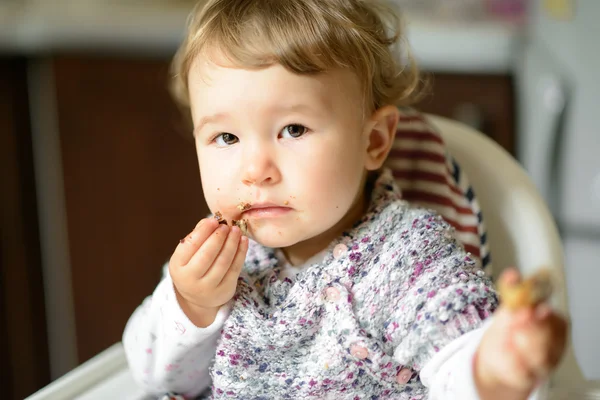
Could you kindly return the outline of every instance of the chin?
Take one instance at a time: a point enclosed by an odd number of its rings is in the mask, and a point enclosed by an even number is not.
[[[259,231],[250,230],[249,235],[250,238],[261,245],[270,248],[283,248],[291,246],[301,241],[300,238],[296,237],[291,232],[283,230],[260,229]]]

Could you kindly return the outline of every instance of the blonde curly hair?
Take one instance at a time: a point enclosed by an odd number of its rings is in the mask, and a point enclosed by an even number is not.
[[[249,69],[258,69],[278,64],[296,74],[317,74],[336,68],[351,69],[362,83],[366,108],[372,111],[386,105],[408,106],[414,103],[421,93],[422,81],[419,69],[406,43],[400,43],[405,37],[400,17],[389,5],[377,0],[202,0],[195,6],[188,20],[187,33],[171,64],[171,91],[177,102],[189,111],[188,76],[192,62],[200,55],[209,59],[213,56],[223,57],[234,66]]]

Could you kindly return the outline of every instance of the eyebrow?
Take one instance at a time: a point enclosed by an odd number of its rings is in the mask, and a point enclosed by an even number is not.
[[[212,115],[201,117],[197,124],[194,128],[193,133],[195,137],[199,132],[205,125],[217,122],[224,119],[228,118],[229,115],[225,113],[217,113]]]
[[[320,111],[316,108],[303,103],[296,103],[298,104],[294,104],[287,106],[283,105],[279,105],[272,108],[273,113],[274,112],[316,112]]]

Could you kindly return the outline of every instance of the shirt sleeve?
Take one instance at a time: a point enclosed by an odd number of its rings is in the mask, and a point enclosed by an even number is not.
[[[492,315],[498,304],[498,299],[491,282],[475,259],[465,251],[454,235],[454,229],[436,214],[421,209],[409,215],[410,226],[402,230],[394,240],[394,245],[398,254],[394,263],[388,267],[390,279],[401,282],[390,305],[388,321],[385,326],[385,335],[394,353],[394,358],[400,363],[418,372],[442,349],[459,337],[482,326],[483,322]]]
[[[198,328],[188,319],[177,301],[171,278],[167,271],[164,279],[160,282],[152,295],[145,299],[129,319],[123,335],[123,343],[130,370],[135,380],[141,388],[151,395],[161,395],[167,392],[173,392],[192,397],[201,393],[211,385],[209,370],[215,356],[215,351],[222,327],[229,314],[230,308],[229,303],[221,307],[214,322],[206,328]]]
[[[437,353],[421,370],[420,377],[423,384],[429,388],[429,400],[480,400],[474,378],[474,356],[485,332],[491,324],[493,317],[485,321],[481,328],[468,332],[454,340]],[[527,400],[542,400],[539,389],[530,396]]]

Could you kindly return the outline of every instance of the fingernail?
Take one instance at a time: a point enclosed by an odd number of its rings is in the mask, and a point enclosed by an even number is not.
[[[502,277],[507,284],[512,285],[518,283],[520,280],[520,275],[517,270],[512,269],[508,269],[502,276]]]

